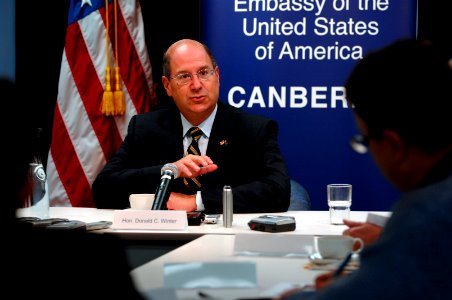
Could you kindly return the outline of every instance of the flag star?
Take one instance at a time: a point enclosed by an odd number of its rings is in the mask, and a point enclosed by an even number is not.
[[[92,5],[91,0],[82,0],[81,5],[82,8],[84,4],[90,4],[88,5],[92,7]]]

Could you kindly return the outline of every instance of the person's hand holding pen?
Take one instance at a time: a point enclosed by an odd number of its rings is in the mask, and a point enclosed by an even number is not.
[[[327,273],[321,274],[315,278],[315,283],[314,287],[310,286],[306,286],[298,288],[291,289],[286,291],[279,296],[272,300],[283,300],[289,297],[302,291],[310,292],[321,289],[331,284],[336,279],[344,275],[344,271],[347,266],[352,258],[353,252],[350,252],[341,262],[336,269],[332,271]]]
[[[332,283],[335,279],[343,275],[344,271],[351,259],[353,254],[351,251],[341,262],[336,270],[317,276],[315,280],[315,287],[316,289],[320,289],[325,287]]]

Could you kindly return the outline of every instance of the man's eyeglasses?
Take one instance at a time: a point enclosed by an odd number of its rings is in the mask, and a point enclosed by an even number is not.
[[[174,79],[179,86],[185,85],[192,81],[193,75],[192,73],[181,73],[173,77],[169,77],[170,79]],[[207,68],[203,68],[195,73],[199,80],[204,81],[208,81],[212,75],[213,75],[215,70],[213,69]]]
[[[356,152],[360,154],[364,154],[368,152],[369,142],[369,137],[361,134],[357,134],[351,138],[349,142],[352,149]]]

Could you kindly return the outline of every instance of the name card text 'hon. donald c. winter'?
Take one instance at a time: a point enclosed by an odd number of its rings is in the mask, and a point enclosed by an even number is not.
[[[172,210],[138,210],[127,209],[123,210],[115,210],[114,215],[112,229],[133,229],[164,230],[185,230],[188,226],[187,216],[186,211]]]

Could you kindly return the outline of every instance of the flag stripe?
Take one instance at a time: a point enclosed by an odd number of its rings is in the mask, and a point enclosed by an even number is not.
[[[112,72],[112,88],[114,88],[114,69],[115,65],[114,44],[114,6],[109,4],[109,39],[106,45],[106,19],[105,0],[90,0],[96,9],[89,7],[90,3],[79,0],[71,0],[65,47],[61,66],[57,102],[55,110],[52,139],[47,168],[51,206],[76,206],[93,207],[91,185],[111,155],[116,152],[125,136],[130,118],[138,112],[148,111],[153,105],[151,66],[146,47],[140,6],[136,0],[119,1],[118,18],[118,52],[122,86],[126,102],[126,112],[124,116],[107,117],[102,114],[101,107],[105,84],[105,71],[107,66],[106,51],[107,44]]]
[[[101,78],[105,78],[105,72],[107,63],[106,58],[105,25],[105,9],[103,8],[98,11],[92,13],[89,18],[82,19],[78,22],[82,33],[93,64],[99,78],[99,81],[102,86],[102,90],[106,82]],[[128,123],[131,117],[137,113],[135,106],[132,103],[130,96],[127,92],[126,87],[122,81],[126,104],[126,115],[121,118],[114,118],[121,140],[124,139]],[[113,46],[109,41],[109,51],[108,51],[111,64],[112,66],[114,63],[114,55],[112,50]],[[99,95],[95,98],[99,100],[99,117],[104,118],[101,113],[100,106],[102,101],[103,89]],[[113,6],[109,5],[109,10],[110,20],[113,12]],[[92,28],[102,28],[102,32],[93,31]],[[118,146],[117,141],[113,146],[115,150]],[[141,78],[136,78],[136,82],[142,82]],[[105,153],[108,158],[112,153]]]
[[[140,61],[140,59],[137,53],[136,48],[122,15],[122,11],[120,9],[118,15],[118,31],[125,34],[118,34],[118,45],[122,45],[119,49],[119,63],[121,75],[127,87],[127,89],[133,100],[135,107],[140,108],[136,110],[141,113],[150,109],[151,101],[151,87],[143,91],[140,82],[137,78],[146,78],[146,73]],[[142,50],[147,51],[144,43],[139,43],[138,47],[145,48]],[[151,73],[150,64],[147,71],[149,75]],[[143,35],[143,32],[138,32],[137,34]],[[122,2],[125,6],[128,2]],[[137,26],[133,26],[133,28],[140,28]]]
[[[53,157],[50,152],[48,156],[47,169],[47,178],[48,184],[53,183],[52,189],[53,193],[53,203],[52,201],[53,206],[72,206],[70,202],[66,199],[69,199],[67,195],[64,187],[59,179],[59,175],[57,171],[54,167],[55,165],[53,159]],[[52,149],[49,150],[52,151]],[[50,190],[50,184],[49,187]]]
[[[59,148],[55,149],[56,145],[57,144],[53,143],[50,150],[52,155],[53,160],[58,170],[64,170],[64,172],[73,175],[60,177],[62,179],[62,183],[69,199],[80,199],[80,202],[71,202],[71,206],[86,206],[88,207],[93,206],[91,202],[86,203],[83,201],[91,199],[89,184],[86,179],[85,175],[75,152],[70,138],[65,128],[64,122],[57,106],[54,116],[54,128],[53,132],[57,134],[52,137],[58,139],[59,143]]]
[[[103,88],[92,62],[91,57],[88,52],[80,27],[78,23],[73,23],[68,27],[66,45],[66,53],[69,65],[73,75],[76,85],[93,128],[96,134],[105,156],[108,157],[114,152],[122,141],[117,128],[113,117],[104,117],[100,110],[103,92]],[[92,14],[96,15],[97,11]]]
[[[86,111],[75,83],[65,55],[62,60],[60,78],[65,78],[65,80],[61,80],[59,86],[59,94],[58,103],[66,131],[70,137],[71,147],[74,147],[74,151],[78,156],[70,158],[79,160],[89,183],[91,184],[105,161],[102,148],[92,127]],[[70,146],[65,144],[66,148]],[[59,143],[59,139],[55,140]]]
[[[145,77],[140,80],[146,80],[149,88],[146,92],[150,93],[151,97],[151,108],[156,104],[156,100],[153,96],[152,86],[153,88],[152,69],[151,64],[148,55],[147,47],[145,42],[144,35],[144,26],[142,17],[141,8],[139,5],[135,5],[134,1],[119,1],[118,3],[121,8],[124,20],[130,35],[135,46],[136,54],[143,68],[143,72],[145,72],[141,75]],[[144,103],[142,104],[146,106],[148,104]]]

